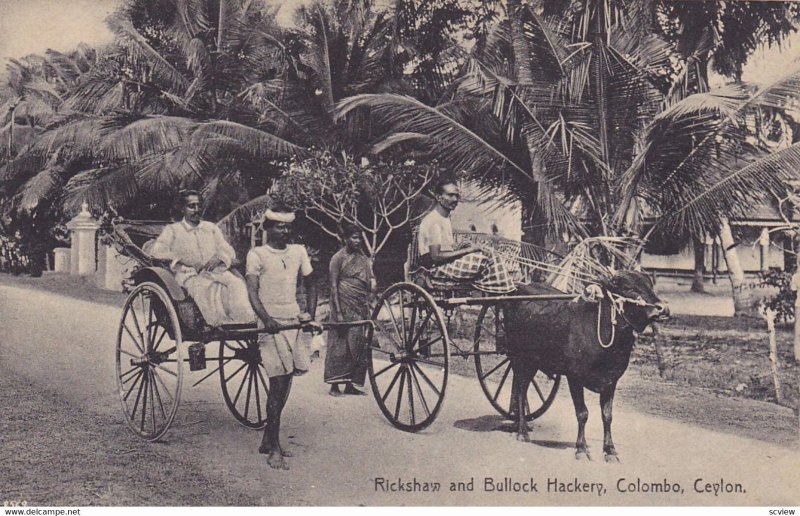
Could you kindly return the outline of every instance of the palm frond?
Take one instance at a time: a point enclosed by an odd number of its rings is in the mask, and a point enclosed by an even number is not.
[[[172,117],[156,116],[141,119],[133,122],[113,132],[105,138],[100,150],[108,159],[136,161],[149,156],[169,151],[182,145],[197,126],[197,121],[182,117]]]
[[[412,142],[420,143],[428,140],[428,135],[416,132],[396,132],[398,133],[393,133],[371,147],[370,152],[374,154],[379,154],[396,145],[401,144],[406,144]]]
[[[110,207],[118,210],[124,207],[140,193],[136,179],[138,166],[134,164],[127,164],[114,168],[109,167],[86,170],[75,175],[66,184],[63,206],[65,213],[74,213],[79,211],[81,205],[85,202],[93,209],[103,210]]]
[[[206,77],[211,70],[212,66],[211,61],[211,57],[203,41],[198,38],[193,38],[186,47],[186,54],[187,64],[189,68],[193,72],[195,77]]]
[[[463,171],[472,177],[479,178],[495,174],[499,175],[507,171],[536,185],[539,203],[548,215],[554,231],[570,230],[581,233],[579,221],[565,208],[551,180],[538,170],[524,168],[494,145],[451,115],[458,106],[454,104],[432,108],[411,97],[389,94],[366,94],[342,100],[337,107],[337,119],[344,117],[357,108],[368,107],[373,117],[392,128],[395,133],[417,133],[427,135],[430,145],[430,155],[452,170]]]
[[[164,80],[173,88],[181,92],[188,87],[188,80],[163,56],[148,43],[145,37],[138,32],[129,20],[116,16],[112,16],[106,21],[118,37],[118,41],[126,46],[133,56],[145,58],[152,66],[155,74]]]
[[[99,117],[88,117],[82,116],[76,119],[67,119],[64,124],[47,130],[40,137],[33,145],[34,148],[47,154],[52,154],[55,150],[65,146],[72,148],[76,152],[95,151],[99,147],[99,143],[104,130],[106,120]]]
[[[234,122],[218,120],[199,124],[192,134],[189,144],[194,149],[201,150],[207,145],[217,144],[241,151],[246,153],[254,158],[284,158],[303,155],[306,150],[280,137],[258,129]]]
[[[62,166],[46,167],[28,181],[24,185],[17,195],[18,197],[17,206],[21,209],[27,211],[31,211],[38,206],[39,203],[46,199],[50,198],[59,191],[60,187],[64,185],[64,180],[63,176],[64,170]]]
[[[669,226],[687,226],[696,233],[701,232],[712,221],[717,220],[720,214],[736,217],[749,215],[748,211],[755,201],[763,201],[763,195],[769,192],[781,193],[786,189],[786,182],[800,180],[800,141],[787,148],[775,151],[730,173],[723,175],[716,175],[705,182],[699,193],[691,192],[682,199],[677,209],[666,214],[664,225]]]
[[[226,236],[239,235],[247,224],[256,221],[256,216],[264,212],[273,202],[270,194],[265,194],[258,196],[239,206],[233,210],[217,222],[217,224]]]

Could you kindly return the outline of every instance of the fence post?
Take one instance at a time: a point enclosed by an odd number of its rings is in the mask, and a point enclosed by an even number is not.
[[[776,311],[770,308],[766,308],[764,311],[764,315],[767,323],[769,338],[769,353],[770,365],[777,403],[782,405],[783,396],[778,370],[778,357],[776,333],[775,328],[775,323]]]

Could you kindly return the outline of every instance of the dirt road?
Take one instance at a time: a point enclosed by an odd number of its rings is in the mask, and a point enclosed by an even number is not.
[[[190,373],[176,422],[161,444],[136,443],[159,451],[149,462],[153,468],[191,468],[193,474],[223,481],[215,487],[243,493],[242,504],[299,505],[798,505],[799,451],[733,435],[713,432],[673,421],[642,415],[620,402],[615,407],[615,441],[623,463],[607,464],[602,461],[602,430],[596,396],[588,396],[591,413],[587,436],[596,460],[588,464],[574,461],[575,421],[565,388],[550,411],[534,424],[534,444],[518,443],[488,405],[476,380],[452,376],[444,409],[435,423],[423,433],[409,434],[393,429],[380,413],[372,398],[328,397],[317,361],[310,374],[295,381],[282,429],[294,457],[289,472],[272,471],[255,451],[260,435],[237,424],[224,406],[219,387],[212,379],[194,388],[188,387],[204,373]],[[71,299],[40,291],[0,285],[0,367],[51,391],[95,421],[121,421],[114,377],[114,342],[120,310],[116,307]],[[97,461],[110,460],[102,454],[115,452],[100,448]],[[451,483],[459,483],[465,491],[450,492]],[[109,435],[119,431],[119,425],[108,424]],[[98,503],[115,504],[113,494]],[[4,467],[0,477],[14,474]],[[0,485],[9,485],[9,478],[0,478]],[[124,496],[119,503],[136,503]]]

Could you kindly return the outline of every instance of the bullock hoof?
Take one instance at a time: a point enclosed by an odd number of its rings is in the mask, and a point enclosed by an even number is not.
[[[581,461],[585,460],[586,461],[590,461],[592,460],[588,450],[578,450],[575,455],[576,460]]]
[[[605,461],[608,463],[620,463],[620,459],[619,459],[617,454],[616,453],[610,454],[612,453],[606,453],[605,456]]]
[[[521,442],[530,443],[530,439],[528,434],[526,433],[517,433],[516,436],[517,441]]]

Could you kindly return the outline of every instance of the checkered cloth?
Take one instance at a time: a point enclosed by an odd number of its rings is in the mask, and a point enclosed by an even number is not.
[[[469,281],[476,289],[490,293],[512,293],[516,288],[515,282],[509,273],[504,261],[500,260],[492,249],[487,248],[481,251],[468,254],[456,260],[434,268],[430,269],[430,277],[434,282],[438,280],[445,281]]]

